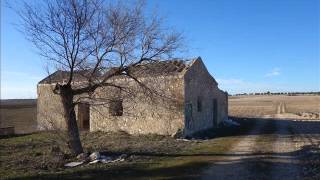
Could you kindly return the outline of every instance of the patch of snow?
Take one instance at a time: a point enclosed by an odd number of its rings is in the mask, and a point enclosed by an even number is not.
[[[84,161],[80,161],[82,162],[71,162],[64,165],[66,167],[75,167],[80,165],[84,163]]]
[[[98,152],[93,152],[88,158],[90,162],[87,164],[95,164],[100,162],[103,163],[108,163],[121,162],[125,160],[128,156],[127,154],[123,154],[119,156],[108,156],[102,155]],[[85,160],[86,161],[76,162],[71,162],[64,165],[66,167],[75,167],[81,165],[86,162],[88,162],[88,159],[87,161]]]
[[[224,119],[222,123],[224,124],[222,125],[229,126],[240,126],[240,124],[236,122],[231,119],[227,118],[228,119]]]
[[[96,159],[98,160],[94,160],[90,162],[88,163],[90,164],[94,164],[100,162],[100,160]]]
[[[126,154],[122,154],[122,155],[114,159],[111,157],[106,156],[102,155],[99,157],[99,159],[94,160],[88,163],[90,164],[94,164],[99,162],[104,163],[108,163],[119,162],[124,161],[127,156]]]

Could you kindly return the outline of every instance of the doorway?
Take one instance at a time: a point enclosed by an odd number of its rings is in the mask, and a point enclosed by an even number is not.
[[[90,107],[88,103],[80,103],[78,106],[78,115],[79,129],[82,130],[89,130],[90,126]]]
[[[193,127],[192,111],[192,105],[191,103],[187,103],[185,107],[185,120],[186,126],[188,129],[192,129]]]
[[[213,99],[212,106],[213,110],[212,108],[213,114],[213,126],[216,127],[217,127],[218,123],[218,108],[217,99]]]

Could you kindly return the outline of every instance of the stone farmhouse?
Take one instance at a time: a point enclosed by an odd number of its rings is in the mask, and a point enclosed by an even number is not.
[[[171,135],[179,132],[186,136],[191,136],[195,133],[212,128],[217,127],[222,121],[228,117],[228,97],[227,93],[219,89],[216,81],[209,73],[200,57],[187,61],[174,60],[170,61],[163,61],[142,65],[134,70],[137,78],[146,85],[150,89],[155,89],[155,93],[149,93],[142,88],[132,79],[119,77],[109,80],[115,83],[127,85],[131,90],[125,92],[116,88],[110,87],[104,87],[97,89],[90,99],[85,95],[75,98],[77,103],[75,108],[77,116],[78,125],[80,130],[101,131],[124,131],[130,134],[152,134]],[[57,128],[61,129],[65,128],[61,100],[59,95],[54,94],[52,90],[56,83],[63,83],[67,78],[68,72],[62,71],[57,71],[38,83],[37,88],[38,98],[37,121],[39,130]],[[76,75],[73,86],[80,86],[85,80],[80,75]]]

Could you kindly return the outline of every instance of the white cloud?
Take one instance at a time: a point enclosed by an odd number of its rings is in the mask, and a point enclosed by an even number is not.
[[[254,82],[248,81],[241,79],[232,78],[228,79],[220,79],[218,78],[216,79],[219,84],[219,87],[223,90],[227,91],[231,94],[242,93],[248,93],[261,92],[265,92],[270,91],[279,92],[284,91],[289,89],[288,85],[275,83],[261,82]]]
[[[276,68],[278,67],[274,68],[273,67],[272,71],[266,74],[265,73],[265,77],[271,77],[280,75],[280,68]]]
[[[236,85],[245,84],[245,82],[243,80],[239,79],[216,79],[219,84],[228,85]]]

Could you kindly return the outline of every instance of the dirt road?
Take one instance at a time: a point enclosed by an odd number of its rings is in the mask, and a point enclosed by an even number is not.
[[[286,113],[286,110],[285,105],[286,107],[285,103],[282,102],[278,104],[277,109],[277,113],[275,114],[281,114]]]
[[[319,145],[320,141],[319,130],[319,123],[315,122],[308,122],[288,120],[266,119],[262,119],[257,121],[255,127],[236,144],[234,144],[230,151],[219,161],[215,161],[202,173],[204,174],[202,179],[282,179],[300,179],[305,178],[311,174],[306,174],[306,170],[308,163],[303,159],[310,149],[310,145]],[[285,104],[280,104],[278,108],[278,114],[285,113]]]

